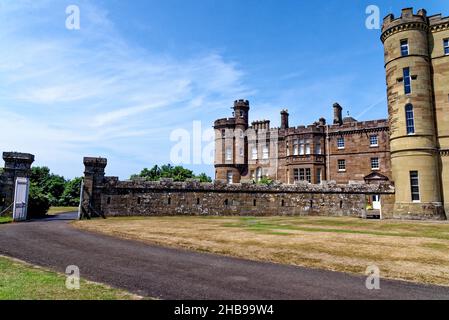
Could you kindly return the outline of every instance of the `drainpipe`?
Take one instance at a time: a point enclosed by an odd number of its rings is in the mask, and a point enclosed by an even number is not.
[[[326,150],[325,148],[327,162],[326,171],[326,180],[329,181],[331,180],[330,169],[330,144],[329,129],[329,125],[327,125],[326,128]]]

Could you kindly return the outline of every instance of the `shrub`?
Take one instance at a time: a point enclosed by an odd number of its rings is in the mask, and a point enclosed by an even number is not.
[[[34,218],[41,217],[45,216],[49,209],[51,204],[50,200],[47,195],[43,192],[41,188],[34,183],[31,183],[30,186],[29,198],[28,207],[28,218]]]

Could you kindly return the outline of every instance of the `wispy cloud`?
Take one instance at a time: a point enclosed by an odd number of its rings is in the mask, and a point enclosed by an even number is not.
[[[246,96],[254,92],[243,84],[244,73],[235,62],[225,60],[219,53],[212,50],[192,58],[172,57],[130,44],[116,29],[106,10],[93,5],[91,1],[81,1],[81,31],[71,31],[64,29],[64,8],[59,1],[18,1],[1,1],[0,32],[0,125],[2,132],[0,139],[0,149],[20,150],[35,153],[39,162],[72,176],[82,174],[80,158],[84,155],[104,152],[103,156],[129,159],[138,158],[149,163],[169,160],[169,131],[184,122],[186,126],[192,119],[201,118],[204,112],[228,104],[236,97]],[[130,172],[127,166],[117,173],[127,176]]]

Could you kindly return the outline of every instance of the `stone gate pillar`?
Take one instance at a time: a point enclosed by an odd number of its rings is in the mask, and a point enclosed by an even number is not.
[[[14,199],[14,194],[15,184],[16,178],[21,177],[29,178],[31,174],[31,166],[34,161],[34,155],[26,153],[10,152],[3,152],[3,159],[5,162],[5,166],[2,174],[0,174],[0,213],[7,208],[13,203]],[[8,212],[12,213],[12,208]]]
[[[107,164],[107,159],[101,158],[85,157],[83,161],[85,166],[84,177],[84,181],[83,200],[81,210],[82,208],[82,215],[89,218],[93,216],[103,216],[101,205],[101,198],[102,190],[104,186],[105,168]]]

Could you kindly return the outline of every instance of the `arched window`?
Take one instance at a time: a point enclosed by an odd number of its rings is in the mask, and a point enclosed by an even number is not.
[[[407,134],[410,135],[415,133],[415,127],[414,114],[414,110],[413,105],[409,104],[407,104],[405,108],[406,120]]]

